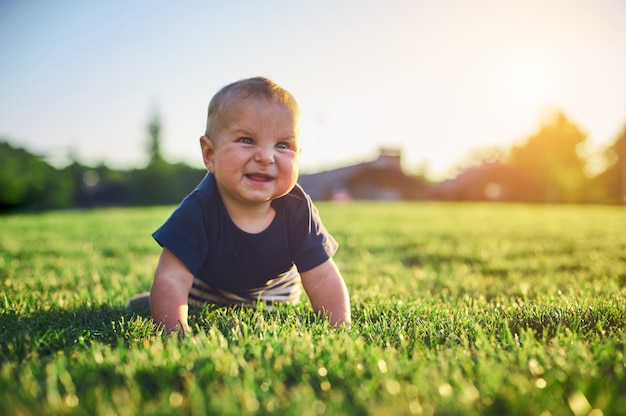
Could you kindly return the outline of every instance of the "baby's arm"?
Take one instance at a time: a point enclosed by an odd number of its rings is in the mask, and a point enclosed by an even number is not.
[[[323,312],[328,318],[331,324],[338,326],[345,324],[349,325],[351,321],[350,306],[350,302],[347,288],[343,279],[337,267],[332,258],[320,265],[308,271],[301,273],[302,283],[314,309],[317,312]]]
[[[193,275],[183,263],[168,249],[164,248],[156,268],[154,281],[150,293],[150,307],[152,316],[155,322],[164,324],[167,332],[180,331],[187,333],[189,332],[188,321],[188,297],[193,281]]]

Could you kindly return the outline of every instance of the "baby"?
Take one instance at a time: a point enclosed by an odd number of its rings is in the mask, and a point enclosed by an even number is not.
[[[253,306],[258,302],[297,302],[303,287],[315,311],[323,313],[332,325],[350,324],[350,303],[347,287],[332,257],[339,246],[322,224],[318,211],[309,197],[298,184],[298,158],[301,151],[298,141],[299,106],[290,93],[269,79],[258,77],[239,81],[225,86],[212,99],[209,105],[206,132],[200,139],[202,154],[208,173],[194,191],[185,198],[168,219],[152,236],[163,247],[150,293],[135,298],[130,302],[148,302],[153,319],[165,326],[166,331],[189,332],[188,320],[189,306],[200,308],[207,303],[219,305],[245,304]]]

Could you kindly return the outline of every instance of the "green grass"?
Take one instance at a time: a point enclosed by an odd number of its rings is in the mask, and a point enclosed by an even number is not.
[[[318,204],[326,225],[342,246],[336,257],[351,293],[353,322],[351,330],[334,330],[314,315],[304,297],[300,305],[257,310],[241,308],[205,309],[191,320],[195,335],[181,340],[159,334],[148,319],[125,314],[123,305],[130,296],[149,289],[160,250],[149,235],[169,214],[173,207],[97,210],[0,217],[0,415],[83,414],[96,415],[171,414],[323,414],[602,415],[626,414],[626,210],[620,207],[411,203],[355,203],[344,205]]]

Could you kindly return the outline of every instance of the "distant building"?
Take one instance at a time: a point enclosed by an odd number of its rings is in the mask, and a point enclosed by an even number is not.
[[[381,149],[378,158],[372,161],[312,174],[305,174],[301,175],[298,182],[313,200],[410,200],[426,199],[430,188],[429,184],[416,177],[406,175],[401,169],[401,151],[393,149]]]
[[[545,191],[543,185],[532,179],[516,168],[500,163],[485,163],[485,164],[467,169],[454,178],[434,185],[432,189],[432,198],[440,200],[465,201],[500,201],[523,202],[540,202],[545,201]]]

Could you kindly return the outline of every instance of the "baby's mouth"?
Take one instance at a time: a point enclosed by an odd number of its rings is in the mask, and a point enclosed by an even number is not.
[[[269,182],[273,180],[273,178],[271,175],[259,173],[252,173],[244,175],[249,179],[256,182]]]

